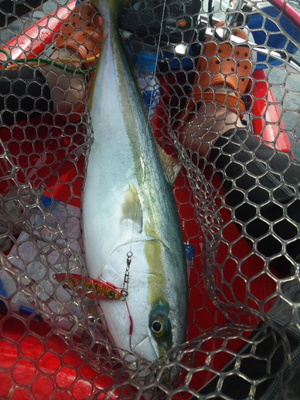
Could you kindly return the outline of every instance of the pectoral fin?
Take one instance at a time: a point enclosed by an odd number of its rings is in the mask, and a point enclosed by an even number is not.
[[[143,215],[142,208],[137,190],[135,186],[131,184],[125,194],[124,197],[122,205],[122,220],[127,220],[132,221],[135,225],[139,232],[141,232],[143,227]]]

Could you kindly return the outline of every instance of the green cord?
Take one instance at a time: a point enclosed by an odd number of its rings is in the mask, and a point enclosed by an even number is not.
[[[86,70],[81,70],[77,69],[77,70],[65,67],[64,65],[54,62],[48,59],[38,58],[34,59],[28,59],[27,61],[38,61],[37,62],[39,61],[46,64],[55,66],[56,67],[66,71],[69,72],[77,74],[87,74],[95,70],[96,68],[94,67],[90,69]],[[26,61],[25,59],[20,59],[20,61],[26,62]]]
[[[78,74],[87,74],[95,70],[95,67],[92,68],[87,70],[83,70],[67,68],[63,65],[52,61],[52,60],[40,58],[30,58],[26,59],[25,58],[21,59],[13,60],[13,62],[13,63],[17,63],[36,62],[41,62],[50,65],[52,65],[67,72]],[[7,51],[0,49],[0,52],[5,54],[8,59],[7,62],[9,61],[11,63],[12,61],[10,61],[11,59],[10,55]],[[4,65],[3,61],[0,65]]]
[[[11,57],[10,54],[5,50],[4,49],[0,49],[0,52],[6,55],[8,61],[9,59],[10,61]]]

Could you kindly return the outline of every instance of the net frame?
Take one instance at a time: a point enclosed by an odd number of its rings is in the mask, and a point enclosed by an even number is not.
[[[161,146],[178,155],[184,166],[184,170],[176,183],[174,191],[186,241],[194,246],[196,255],[190,270],[190,298],[191,305],[188,329],[188,342],[175,351],[182,356],[182,360],[173,362],[179,369],[180,385],[173,387],[164,385],[162,377],[172,363],[172,353],[169,362],[162,366],[157,365],[152,376],[143,381],[138,373],[128,379],[124,362],[101,334],[103,319],[93,314],[93,302],[86,302],[86,297],[67,292],[53,281],[53,273],[61,272],[61,264],[69,271],[76,272],[83,263],[79,245],[78,216],[84,172],[84,155],[90,145],[90,139],[85,136],[85,124],[70,124],[55,115],[48,114],[13,127],[1,128],[1,165],[2,173],[1,186],[4,229],[1,236],[12,241],[14,250],[2,255],[1,279],[5,284],[1,295],[3,314],[1,321],[2,345],[1,358],[2,398],[9,398],[117,398],[187,398],[224,399],[247,398],[273,398],[292,389],[288,385],[291,366],[297,363],[298,326],[297,313],[297,270],[279,276],[269,269],[260,256],[254,263],[255,256],[236,230],[232,230],[232,217],[224,204],[223,195],[217,194],[221,182],[214,182],[196,169],[188,151],[170,138],[170,114],[160,105],[152,122],[156,137]],[[298,91],[286,88],[288,77],[297,73],[285,64],[285,81],[277,84],[269,77],[275,55],[269,53],[266,59],[259,63],[269,67],[268,72],[255,71],[252,76],[254,87],[248,95],[251,104],[246,114],[255,114],[253,129],[261,134],[265,141],[290,154],[298,145],[296,133],[298,122],[288,129],[282,124],[284,115],[295,116],[298,107],[289,109],[285,101],[286,96]],[[240,366],[247,359],[260,360],[264,367],[264,375],[257,377],[248,365],[245,370]],[[179,91],[171,92],[175,105],[187,97],[182,88],[189,85],[188,72],[184,71]],[[255,3],[251,3],[265,21],[269,18],[282,34],[282,13],[271,17]],[[287,54],[293,54],[290,43],[299,48],[298,43],[293,36],[284,31],[288,39],[282,50]],[[265,96],[271,88],[277,88],[285,82],[281,100]],[[271,344],[265,355],[257,351],[265,346],[261,344],[271,337]],[[230,388],[230,380],[241,387],[241,394]],[[39,190],[41,186],[47,198],[41,205]],[[228,253],[221,248],[228,245],[230,256],[224,261]],[[182,58],[175,55],[175,60],[182,66]],[[261,85],[264,75],[269,78],[269,82]],[[288,316],[282,321],[282,309]],[[29,247],[31,259],[25,258]],[[289,253],[291,264],[295,261]],[[142,361],[139,369],[146,367]],[[20,292],[25,298],[18,299]],[[262,30],[269,33],[265,25]],[[60,199],[58,205],[53,199]]]

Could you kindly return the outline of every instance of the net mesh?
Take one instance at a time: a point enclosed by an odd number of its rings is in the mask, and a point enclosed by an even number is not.
[[[163,149],[181,162],[182,168],[173,188],[187,250],[189,282],[189,310],[186,342],[168,354],[165,363],[154,362],[149,376],[142,377],[148,362],[140,360],[135,371],[128,375],[128,366],[107,337],[105,320],[96,307],[96,301],[86,296],[84,283],[80,291],[66,288],[67,278],[59,283],[55,277],[62,273],[87,275],[81,236],[81,203],[86,157],[92,142],[85,99],[91,87],[85,76],[74,73],[77,68],[92,69],[93,65],[59,60],[55,48],[55,34],[75,4],[63,1],[45,2],[38,11],[29,5],[29,13],[22,17],[15,16],[16,8],[4,13],[5,21],[1,30],[2,50],[1,88],[0,189],[1,214],[0,229],[1,262],[0,277],[0,399],[7,399],[219,399],[294,399],[299,398],[299,250],[299,69],[297,61],[299,32],[287,16],[288,6],[298,7],[295,3],[286,3],[280,11],[268,3],[248,2],[241,13],[242,4],[175,2],[142,1],[125,9],[120,20],[120,29],[133,62],[142,49],[156,48],[156,77],[159,81],[160,95],[150,120],[156,140]],[[250,50],[251,76],[242,98],[245,106],[243,113],[243,133],[225,133],[217,142],[209,133],[218,130],[220,123],[232,126],[215,98],[204,103],[186,119],[185,110],[195,94],[197,60],[205,54],[203,42],[213,43],[230,42],[233,49],[237,47],[235,31],[237,26],[246,32],[246,49]],[[177,377],[171,384],[163,378],[175,367]],[[33,82],[38,82],[39,92],[29,90]],[[59,57],[73,58],[68,53],[60,53]],[[219,21],[225,21],[225,29],[219,28]],[[190,130],[183,131],[183,119]],[[234,123],[239,119],[233,110]],[[203,143],[209,150],[202,152]],[[204,123],[212,120],[208,129]]]

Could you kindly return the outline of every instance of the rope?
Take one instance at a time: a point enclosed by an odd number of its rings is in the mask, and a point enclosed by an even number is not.
[[[0,49],[0,52],[4,54],[7,58],[7,62],[1,62],[0,65],[5,65],[9,62],[9,65],[5,67],[5,70],[9,70],[18,69],[20,64],[25,64],[33,66],[48,65],[52,65],[67,72],[78,74],[88,74],[94,71],[96,67],[91,68],[86,70],[69,68],[64,65],[48,59],[38,57],[34,58],[23,58],[15,60],[12,60],[10,54],[6,50]],[[80,63],[83,61],[92,62],[96,60],[99,56],[95,57],[89,57],[91,58],[81,60],[77,59],[65,58],[59,59],[61,62]]]

